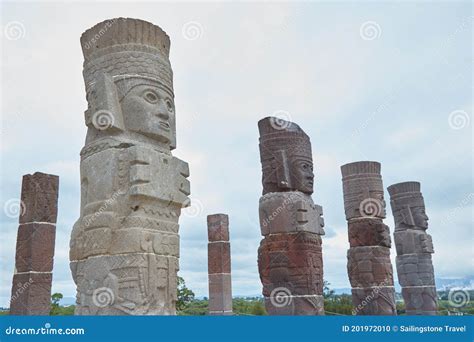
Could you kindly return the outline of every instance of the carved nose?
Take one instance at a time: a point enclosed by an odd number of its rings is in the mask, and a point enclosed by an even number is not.
[[[169,115],[167,113],[160,111],[157,116],[162,119],[164,120],[168,120],[169,119]]]
[[[159,108],[158,107],[158,112],[157,116],[162,119],[164,120],[168,120],[169,118],[168,109],[166,104],[165,101],[160,101]]]

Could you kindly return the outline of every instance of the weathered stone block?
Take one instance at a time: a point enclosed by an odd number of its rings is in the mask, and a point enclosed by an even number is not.
[[[431,315],[436,314],[437,310],[437,297],[436,288],[433,286],[423,286],[419,287],[402,287],[402,295],[404,299],[407,314],[415,315],[413,314],[421,315]]]
[[[232,301],[231,278],[231,274],[209,274],[209,310],[210,314],[219,315],[225,313],[232,313]]]
[[[354,307],[353,312],[357,315],[396,315],[395,292],[393,287],[389,286],[390,287],[356,288],[352,288],[352,299]]]
[[[391,243],[389,227],[379,220],[376,220],[369,218],[365,219],[361,219],[348,222],[348,227],[350,247],[369,246],[381,246],[391,248]]]
[[[152,253],[130,253],[130,254],[106,256],[98,256],[81,261],[73,261],[70,265],[74,280],[77,285],[76,310],[75,314],[84,315],[170,315],[175,314],[175,303],[177,299],[177,273],[179,267],[177,258],[169,256],[156,255]],[[143,306],[138,304],[147,302],[147,305]]]
[[[263,294],[268,297],[275,288],[282,287],[286,288],[294,295],[312,295],[316,294],[321,295],[323,290],[323,264],[321,246],[321,237],[317,234],[306,232],[298,232],[300,233],[270,235],[262,240],[258,252],[258,263],[260,276],[263,286]]]
[[[230,242],[216,242],[208,244],[208,274],[223,273],[231,273],[231,266],[230,262],[231,258],[230,251]]]
[[[324,297],[321,295],[294,296],[284,294],[287,292],[282,290],[281,292],[275,292],[275,297],[265,297],[265,304],[266,310],[269,315],[286,315],[284,316],[293,315],[324,315]]]
[[[228,215],[224,214],[216,214],[212,215],[208,215],[207,217],[208,233],[208,237],[209,241],[229,241],[229,220]]]
[[[13,276],[12,292],[10,306],[10,315],[49,315],[50,309],[52,274],[50,273],[18,273]]]
[[[24,175],[22,183],[21,198],[22,203],[24,206],[19,219],[20,224],[34,222],[41,222],[56,223],[57,217],[57,207],[59,180],[58,176],[37,172],[32,175]]]
[[[406,254],[404,255],[398,255],[396,258],[397,271],[399,282],[401,286],[435,286],[434,277],[434,272],[432,263],[431,254]]]
[[[52,224],[31,223],[27,224],[22,224],[19,226],[17,239],[15,265],[16,272],[26,272],[30,271],[41,272],[51,272],[53,268],[53,262],[55,242],[55,235],[56,227]]]
[[[260,198],[259,209],[260,225],[262,235],[266,236],[270,234],[285,233],[291,233],[301,231],[306,231],[322,235],[324,235],[324,224],[322,207],[314,203],[309,195],[299,192],[279,192],[277,193],[268,193]]]
[[[398,255],[406,254],[423,253],[434,253],[434,250],[431,236],[424,231],[416,230],[402,230],[394,232],[394,237],[396,249]]]
[[[379,286],[393,286],[393,272],[390,257],[390,248],[379,246],[367,246],[365,247],[354,247],[349,249],[347,254],[348,260],[347,268],[349,277],[352,287],[363,287],[361,288]]]

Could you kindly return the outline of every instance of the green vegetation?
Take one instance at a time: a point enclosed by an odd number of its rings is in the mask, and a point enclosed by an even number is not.
[[[68,306],[60,306],[59,303],[63,296],[61,293],[54,293],[51,298],[51,306],[50,315],[54,316],[55,315],[73,315],[74,313],[75,306],[74,305]]]
[[[449,291],[438,292],[438,309],[440,315],[474,315],[474,290],[464,291],[459,291],[460,296],[454,295],[452,299],[454,304],[458,303],[461,307],[456,307],[452,305],[449,301]],[[466,300],[468,300],[466,304],[462,305]]]
[[[208,314],[208,298],[196,299],[193,291],[187,288],[183,278],[178,277],[178,288],[177,315],[192,315],[199,316]],[[330,289],[330,284],[324,281],[324,302],[326,315],[352,315],[352,300],[350,295],[346,294],[336,295],[334,290]],[[233,298],[233,311],[234,315],[267,315],[262,297]],[[439,315],[474,315],[474,300],[470,300],[464,305],[458,308],[454,306],[449,302],[448,291],[440,291],[438,294],[438,301]],[[63,296],[61,293],[54,293],[51,298],[51,308],[50,315],[74,315],[75,305],[63,306],[59,304]],[[397,315],[405,315],[405,307],[400,295],[401,294],[397,294]],[[467,298],[474,298],[474,291],[469,291]],[[0,315],[9,315],[8,310],[1,310]]]
[[[263,298],[253,297],[249,297],[245,298],[233,298],[233,311],[234,315],[266,315]],[[208,298],[201,299],[203,300],[196,299],[186,305],[186,307],[178,311],[178,315],[208,315]]]
[[[183,311],[187,306],[189,304],[193,301],[195,296],[193,291],[187,288],[185,282],[183,278],[178,276],[177,296],[176,309],[178,311]]]

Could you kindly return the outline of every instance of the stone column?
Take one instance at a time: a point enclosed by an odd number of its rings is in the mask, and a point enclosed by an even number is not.
[[[394,237],[397,254],[396,263],[399,282],[402,288],[402,295],[404,299],[407,315],[437,315],[437,295],[431,254],[434,253],[432,238],[426,231],[428,227],[428,217],[425,212],[425,206],[419,182],[404,182],[389,186],[388,190],[390,195],[392,212],[394,217],[395,225]]]
[[[10,315],[49,315],[51,307],[51,296],[52,274],[55,242],[57,211],[59,176],[36,172],[32,175],[23,175],[21,198],[21,210],[19,220],[19,226],[17,239],[15,265],[15,272],[13,277],[12,292],[10,304]]]
[[[232,297],[231,274],[231,261],[229,235],[229,222],[228,215],[222,214],[207,215],[208,233],[208,263],[209,285],[209,315],[232,315]]]
[[[266,309],[269,315],[324,315],[323,282],[323,266],[321,244],[321,235],[324,235],[322,213],[322,207],[314,203],[312,199],[314,175],[310,139],[297,124],[272,117],[268,117],[259,121],[258,125],[260,134],[260,154],[262,166],[262,174],[263,195],[260,199],[259,210],[261,232],[264,237],[258,251],[258,264]]]
[[[386,215],[385,209],[384,190],[380,170],[380,162],[362,161],[346,164],[341,167],[342,175],[345,215],[348,222],[348,232],[350,247],[347,254],[348,262],[347,266],[349,278],[352,288],[352,299],[354,307],[353,313],[359,315],[396,315],[395,294],[393,280],[393,271],[390,259],[390,252],[391,242],[389,228],[382,222]]]
[[[172,155],[171,151],[176,147],[176,126],[172,71],[169,59],[170,39],[162,29],[146,21],[124,18],[103,21],[82,34],[81,43],[84,56],[84,77],[88,107],[85,113],[85,123],[88,129],[84,148],[81,152],[81,205],[80,216],[73,228],[70,244],[70,266],[77,288],[76,315],[174,315],[177,297],[177,272],[179,268],[179,248],[178,221],[182,208],[190,204],[188,197],[190,190],[188,164]]]

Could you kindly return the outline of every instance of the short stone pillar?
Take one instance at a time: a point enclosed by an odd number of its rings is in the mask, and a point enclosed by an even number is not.
[[[208,233],[208,264],[209,286],[209,315],[232,315],[232,297],[231,274],[231,261],[229,235],[229,220],[228,215],[224,214],[207,215]]]
[[[382,222],[386,215],[385,208],[384,191],[380,169],[380,163],[371,161],[362,161],[346,164],[341,167],[342,175],[345,215],[348,222],[348,232],[350,247],[347,254],[348,262],[347,266],[349,278],[352,288],[352,299],[354,307],[353,313],[359,315],[396,315],[396,308],[393,278],[393,271],[390,258],[390,251],[391,243],[389,227]]]
[[[84,57],[83,74],[88,105],[85,115],[87,130],[85,145],[81,151],[80,173],[81,189],[81,204],[80,215],[72,230],[70,244],[70,265],[72,276],[77,288],[75,315],[176,315],[177,287],[177,273],[179,269],[179,219],[182,208],[189,205],[190,184],[188,164],[172,155],[171,151],[176,148],[176,116],[173,86],[173,74],[169,60],[170,39],[162,29],[146,21],[128,18],[116,18],[99,23],[86,31],[80,38]]]
[[[21,198],[21,208],[16,248],[15,271],[13,278],[12,291],[10,305],[10,315],[49,315],[51,307],[51,296],[52,274],[55,242],[57,211],[59,176],[36,172],[32,175],[23,175]]]
[[[394,217],[395,225],[394,237],[397,254],[396,263],[399,283],[401,286],[407,315],[437,315],[437,295],[431,254],[434,253],[432,238],[426,231],[428,227],[428,217],[425,212],[425,205],[419,182],[404,182],[389,186],[388,191],[390,195],[392,212]]]
[[[264,237],[258,251],[258,264],[266,309],[269,315],[324,315],[322,241],[320,235],[324,235],[322,213],[322,207],[314,203],[312,199],[314,175],[310,139],[297,124],[272,117],[268,117],[259,121],[258,125],[260,134],[260,154],[262,166],[262,175],[263,195],[260,199],[259,210],[261,232]]]

